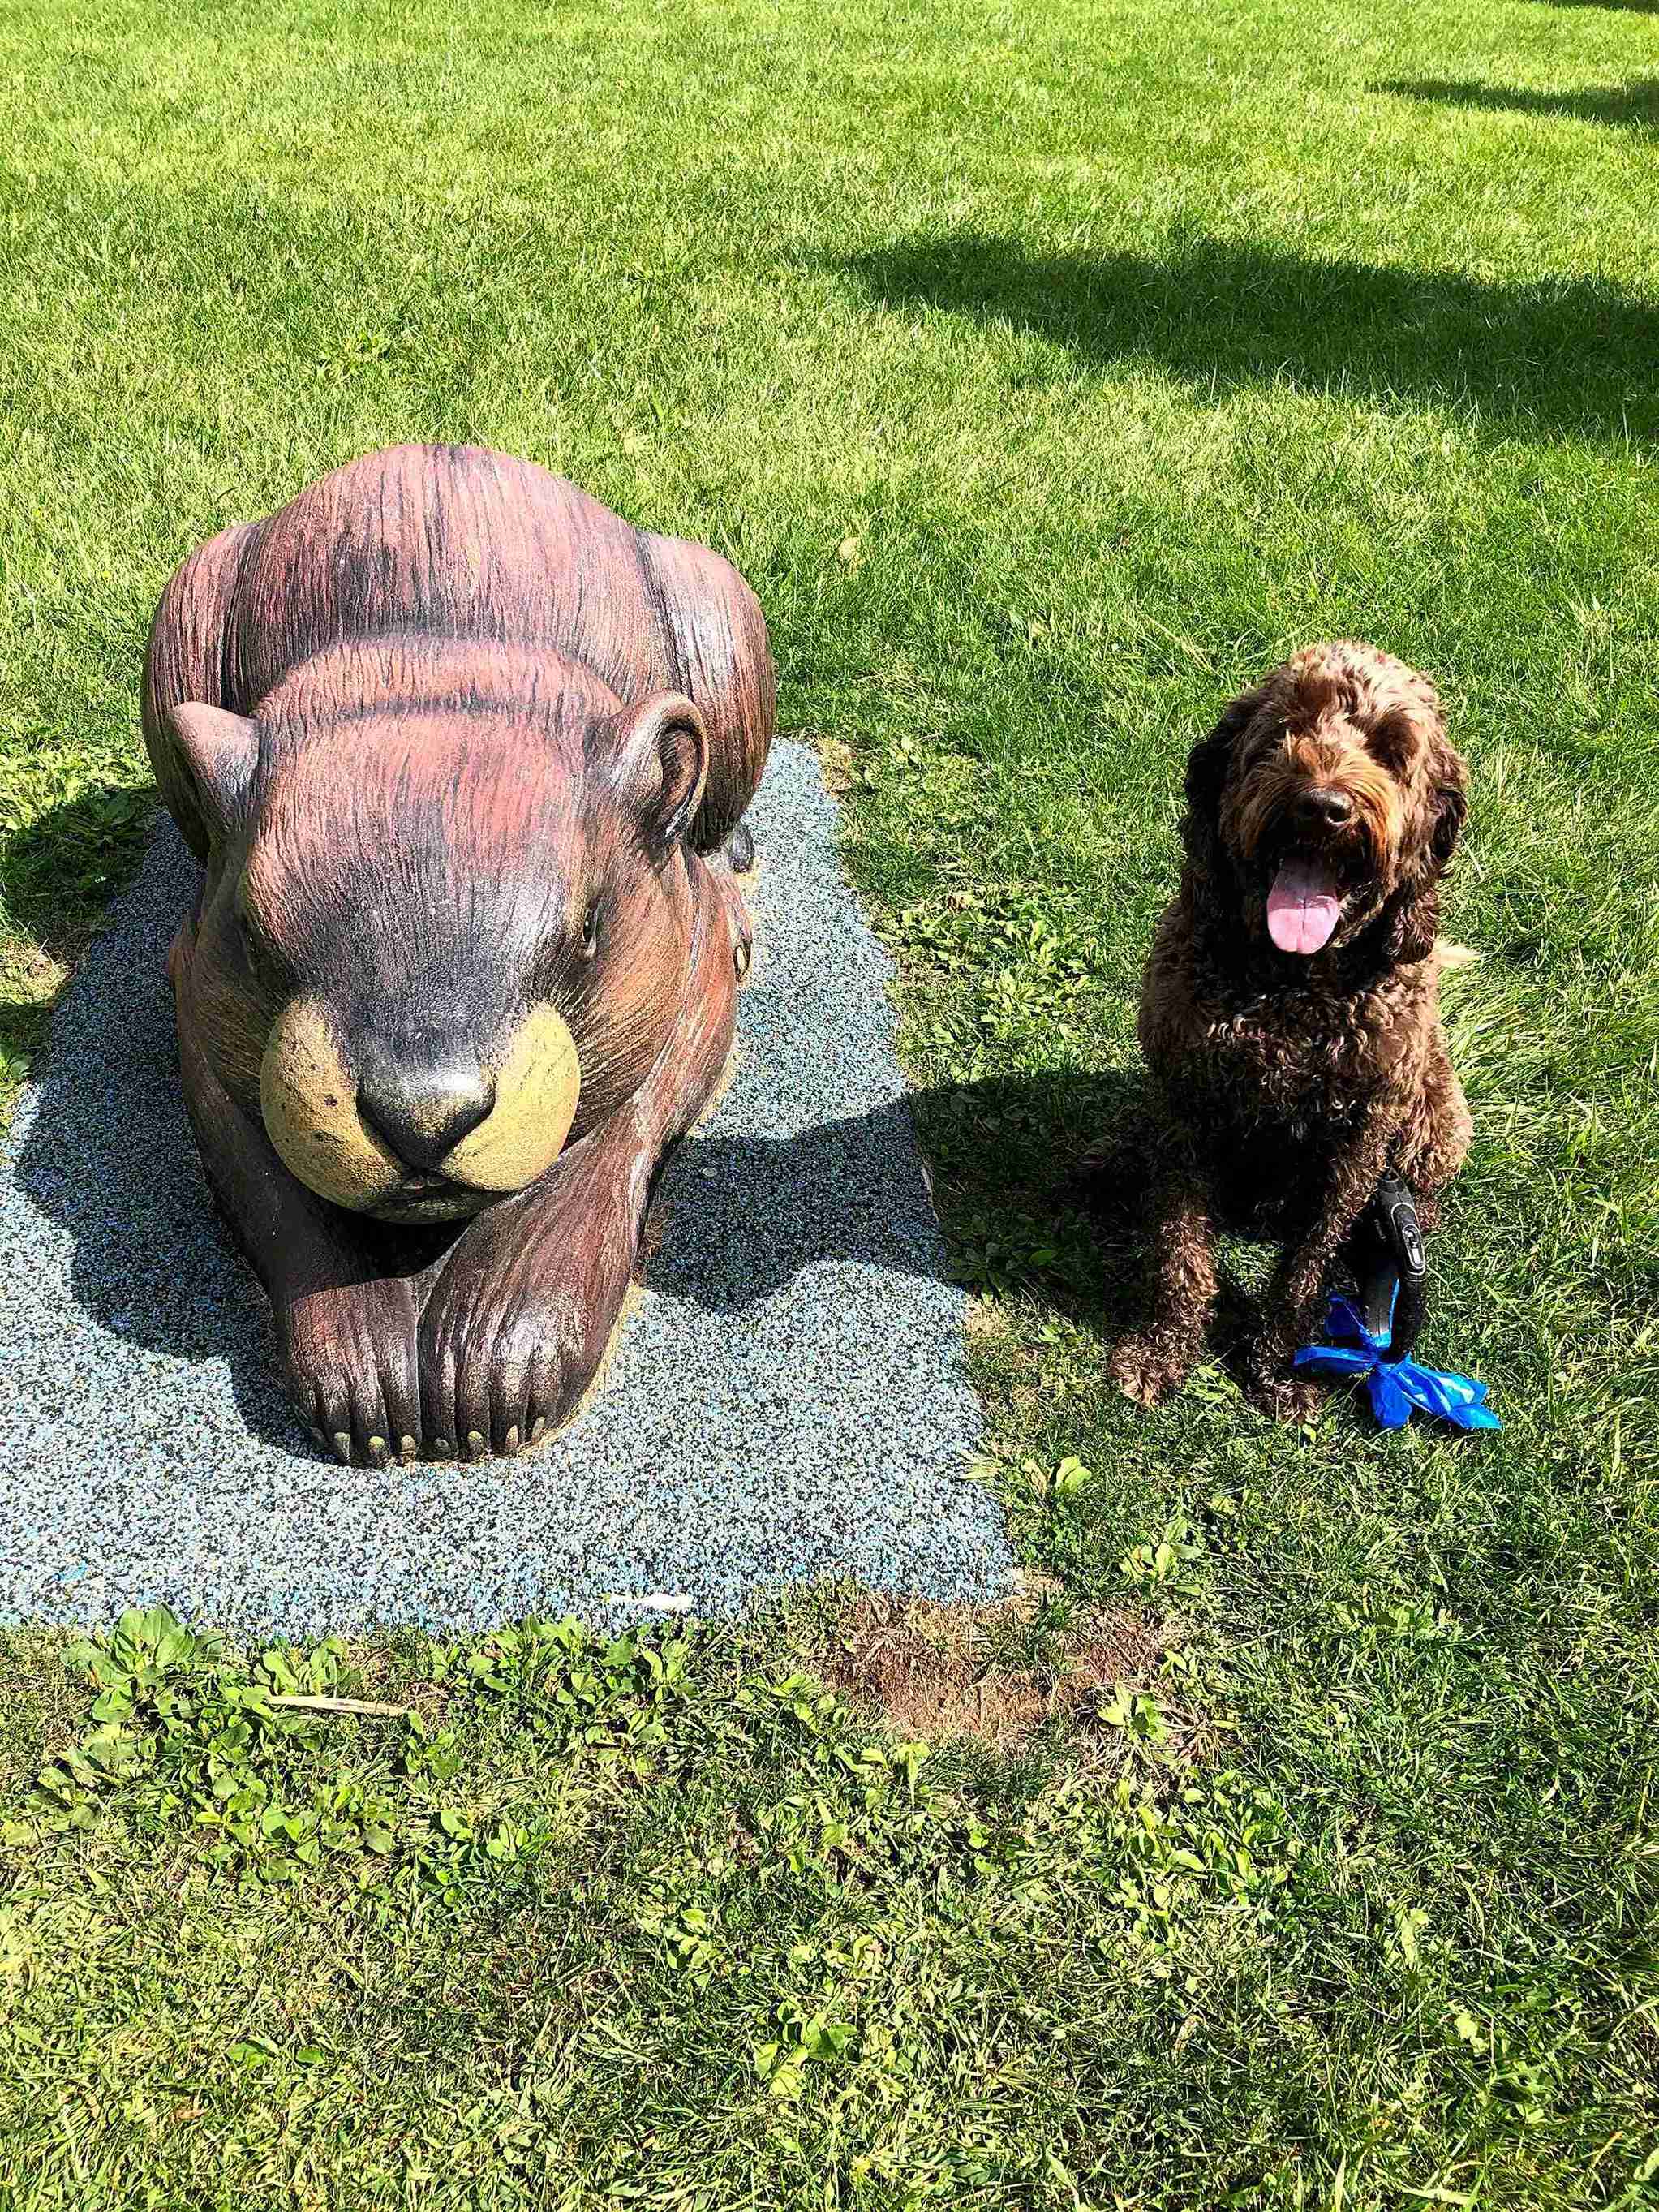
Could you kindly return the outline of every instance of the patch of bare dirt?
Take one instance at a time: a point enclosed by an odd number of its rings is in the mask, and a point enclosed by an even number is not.
[[[832,738],[818,737],[812,740],[820,764],[826,787],[833,796],[842,796],[851,787],[854,779],[854,754],[844,742]]]
[[[881,1717],[899,1736],[933,1741],[971,1737],[1000,1751],[1012,1752],[1056,1714],[1084,1720],[1119,1688],[1150,1686],[1173,1638],[1169,1623],[1155,1624],[1137,1614],[1101,1610],[1034,1663],[1019,1663],[1008,1651],[1019,1644],[1046,1593],[1039,1583],[1000,1606],[978,1607],[859,1597],[841,1614],[818,1669],[826,1685],[850,1702]]]

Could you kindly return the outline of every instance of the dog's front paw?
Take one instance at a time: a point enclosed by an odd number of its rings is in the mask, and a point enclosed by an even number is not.
[[[1185,1380],[1188,1361],[1152,1336],[1137,1336],[1123,1339],[1112,1355],[1109,1372],[1127,1397],[1147,1410],[1154,1408]]]
[[[276,1317],[287,1385],[319,1442],[328,1444],[345,1464],[413,1460],[422,1448],[422,1432],[417,1358],[418,1312],[410,1285],[394,1278],[318,1289],[277,1306]]]
[[[1253,1361],[1246,1369],[1244,1378],[1246,1390],[1252,1402],[1272,1418],[1293,1425],[1306,1426],[1316,1421],[1325,1401],[1325,1394],[1316,1386],[1276,1363]]]

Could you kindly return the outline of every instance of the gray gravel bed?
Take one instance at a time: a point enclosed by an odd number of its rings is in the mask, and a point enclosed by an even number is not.
[[[894,1052],[888,963],[844,883],[833,851],[836,811],[808,749],[781,743],[751,817],[761,848],[758,961],[742,1003],[737,1072],[712,1120],[670,1164],[653,1214],[663,1234],[603,1385],[577,1422],[533,1456],[482,1466],[351,1470],[319,1457],[276,1382],[267,1310],[215,1224],[180,1101],[164,951],[197,874],[170,823],[157,830],[136,886],[117,903],[58,1010],[41,1081],[26,1092],[0,1163],[0,1618],[101,1626],[127,1604],[155,1602],[246,1632],[313,1633],[402,1622],[476,1631],[526,1613],[574,1612],[607,1626],[666,1606],[730,1617],[794,1578],[836,1575],[937,1599],[988,1599],[1006,1590],[1013,1562],[994,1500],[962,1474],[978,1445],[981,1417],[963,1364],[963,1292],[948,1283]]]

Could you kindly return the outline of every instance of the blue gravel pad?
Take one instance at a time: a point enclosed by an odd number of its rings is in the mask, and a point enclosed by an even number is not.
[[[23,1094],[0,1164],[0,1619],[103,1626],[127,1605],[156,1602],[246,1633],[318,1633],[404,1622],[475,1632],[525,1614],[574,1612],[606,1627],[665,1610],[732,1617],[798,1577],[848,1577],[884,1591],[981,1601],[1006,1594],[1014,1564],[994,1499],[964,1474],[980,1443],[981,1413],[963,1370],[964,1292],[944,1279],[944,1257],[896,1061],[888,961],[862,918],[835,859],[836,810],[810,750],[780,743],[750,817],[760,849],[757,966],[742,997],[733,1079],[712,1117],[670,1162],[652,1210],[645,1287],[597,1391],[574,1424],[531,1455],[482,1465],[351,1469],[319,1456],[277,1383],[268,1310],[215,1220],[179,1097],[166,947],[198,881],[195,863],[165,822],[57,1010],[41,1079]]]

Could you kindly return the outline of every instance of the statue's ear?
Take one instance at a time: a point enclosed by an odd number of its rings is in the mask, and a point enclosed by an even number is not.
[[[167,717],[206,826],[216,841],[240,825],[246,814],[248,797],[259,757],[259,730],[257,722],[206,702],[186,702],[171,707]]]
[[[621,736],[616,769],[617,785],[638,811],[641,845],[653,867],[660,866],[684,837],[700,805],[708,770],[709,740],[698,708],[683,694],[663,692],[653,696],[619,719]]]

